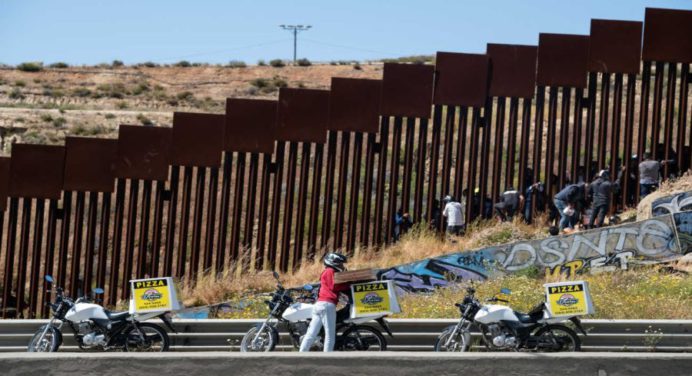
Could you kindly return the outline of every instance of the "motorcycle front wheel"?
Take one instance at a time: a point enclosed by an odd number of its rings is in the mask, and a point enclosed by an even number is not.
[[[139,323],[126,330],[125,335],[126,340],[125,343],[124,350],[128,352],[164,352],[169,350],[170,344],[170,340],[165,330],[157,325],[149,323]]]
[[[261,324],[250,329],[244,336],[241,341],[240,348],[240,352],[270,352],[274,350],[278,342],[278,334],[275,328],[269,325],[265,325],[263,329]],[[258,340],[254,340],[256,336]]]
[[[379,330],[369,326],[357,326],[342,333],[342,344],[338,350],[343,351],[385,351],[387,347],[387,343],[386,340]]]
[[[538,352],[573,352],[580,351],[581,346],[581,342],[577,334],[573,330],[566,326],[562,325],[548,325],[538,330],[535,334],[539,341],[537,349]]]
[[[464,352],[469,350],[469,343],[467,343],[467,336],[460,330],[456,330],[458,326],[454,325],[446,328],[438,337],[434,346],[434,351],[439,352]]]
[[[61,339],[61,334],[58,329],[54,327],[50,327],[43,338],[41,338],[46,327],[45,325],[39,328],[35,333],[31,339],[27,351],[30,352],[57,352],[60,345]]]

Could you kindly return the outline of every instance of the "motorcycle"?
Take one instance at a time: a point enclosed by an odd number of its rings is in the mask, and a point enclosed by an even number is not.
[[[28,346],[28,352],[57,352],[63,342],[62,327],[65,323],[73,331],[75,340],[81,350],[100,350],[105,351],[116,349],[131,352],[145,351],[156,352],[168,351],[170,344],[170,340],[165,330],[156,324],[141,322],[158,316],[169,330],[175,332],[167,313],[158,312],[132,315],[128,312],[111,312],[92,302],[96,294],[103,294],[103,289],[99,288],[94,289],[92,298],[84,296],[74,300],[66,296],[62,287],[56,287],[47,293],[55,292],[55,302],[46,304],[51,308],[52,316],[50,322],[40,327],[33,336]],[[49,284],[53,284],[53,278],[49,274],[44,278]]]
[[[454,304],[460,309],[461,315],[460,321],[455,325],[446,328],[438,337],[435,344],[435,351],[443,351],[456,352],[468,351],[471,345],[471,338],[470,329],[473,324],[480,330],[482,341],[487,349],[494,350],[535,351],[539,352],[580,351],[581,342],[575,331],[562,323],[567,320],[571,321],[582,334],[587,335],[578,317],[574,316],[567,319],[552,317],[545,303],[539,304],[526,314],[515,311],[505,305],[483,305],[474,297],[475,289],[468,287],[466,295],[462,302]],[[507,300],[495,297],[487,300],[489,302],[501,302],[508,303]],[[501,292],[508,295],[511,291],[503,288]]]
[[[293,347],[298,350],[307,331],[312,314],[313,306],[315,302],[315,290],[319,285],[306,285],[300,288],[284,288],[281,283],[278,274],[274,271],[273,276],[277,281],[276,291],[270,294],[271,300],[266,301],[270,309],[270,313],[265,321],[250,329],[244,336],[239,349],[243,352],[268,352],[274,350],[279,341],[279,325],[287,329]],[[339,351],[386,351],[387,343],[381,331],[373,326],[363,324],[374,319],[391,338],[392,333],[383,315],[354,318],[350,318],[350,304],[337,311],[336,324],[336,334],[334,350]],[[323,329],[313,345],[312,350],[322,351],[324,334]],[[299,297],[293,298],[296,293],[302,293]]]

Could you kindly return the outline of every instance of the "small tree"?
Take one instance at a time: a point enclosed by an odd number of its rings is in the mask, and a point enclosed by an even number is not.
[[[190,61],[182,60],[174,64],[174,66],[179,67],[190,67],[191,65]]]
[[[269,62],[269,63],[272,67],[279,68],[285,67],[285,64],[283,60],[279,59],[274,59]]]
[[[312,65],[310,61],[306,58],[302,58],[297,60],[297,65],[300,66],[305,67],[310,66]]]
[[[41,62],[26,62],[19,64],[16,68],[21,71],[28,72],[38,72],[42,70],[43,70],[43,63]]]
[[[119,67],[124,66],[124,65],[123,61],[119,60],[113,60],[111,65],[113,66],[111,67]]]
[[[245,62],[244,61],[236,60],[230,60],[227,66],[231,68],[244,68],[247,66]]]

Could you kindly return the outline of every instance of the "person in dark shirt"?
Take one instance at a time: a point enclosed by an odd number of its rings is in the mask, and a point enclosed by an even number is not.
[[[519,207],[521,199],[521,193],[510,186],[506,191],[501,194],[501,201],[494,205],[495,210],[500,221],[504,221],[511,220],[515,213]]]
[[[623,168],[618,175],[617,179],[613,182],[610,181],[610,173],[606,170],[601,170],[598,175],[598,176],[589,186],[589,194],[592,198],[591,210],[592,209],[588,227],[591,228],[602,226],[606,214],[609,208],[614,193],[619,191],[620,187],[620,181],[622,177]],[[597,218],[599,222],[595,222]]]
[[[406,234],[413,225],[412,221],[411,221],[409,213],[403,213],[403,209],[399,209],[395,215],[395,220],[393,232],[393,238],[394,242],[398,241],[401,235]]]
[[[639,164],[640,190],[640,198],[643,198],[658,188],[660,179],[660,172],[662,165],[673,163],[675,160],[667,160],[663,161],[653,160],[650,153],[646,152],[644,155],[644,161]]]
[[[586,205],[586,196],[587,188],[585,184],[570,184],[563,189],[554,196],[554,204],[560,216],[559,228],[560,232],[566,228],[573,230],[577,222],[580,212]]]

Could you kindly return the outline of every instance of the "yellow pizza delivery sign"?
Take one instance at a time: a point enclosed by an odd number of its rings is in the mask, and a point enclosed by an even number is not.
[[[565,282],[545,284],[548,307],[552,316],[574,316],[592,314],[594,311],[588,287],[588,283],[584,281],[575,281],[573,282]]]
[[[137,280],[130,281],[131,285],[132,299],[131,310],[138,313],[162,311],[169,311],[179,309],[179,304],[174,284],[171,277],[166,277],[162,278],[157,278]]]
[[[355,284],[351,285],[351,291],[353,300],[353,304],[351,310],[351,317],[359,317],[373,315],[399,313],[400,309],[394,287],[392,281],[379,281],[374,282]]]

